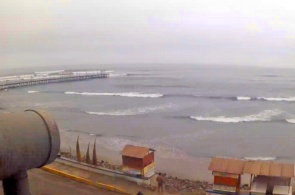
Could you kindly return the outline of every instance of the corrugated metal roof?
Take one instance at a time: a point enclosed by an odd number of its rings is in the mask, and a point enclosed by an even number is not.
[[[294,165],[290,164],[280,163],[271,162],[267,161],[247,161],[244,167],[243,173],[253,174],[256,175],[260,175],[276,177],[285,177],[289,178],[294,177]]]
[[[292,164],[280,163],[268,161],[247,161],[235,159],[223,158],[212,158],[211,162],[209,166],[209,170],[217,172],[236,174],[240,174],[245,173],[257,175],[276,177],[282,177],[289,178],[294,177],[294,165]]]
[[[261,166],[260,173],[260,174],[264,175],[268,175],[271,168],[271,162],[264,162],[264,166]]]
[[[281,177],[281,173],[282,165],[281,163],[271,163],[270,170],[269,172],[271,173],[269,174],[270,176]]]
[[[243,169],[244,167],[245,161],[236,159],[222,158],[213,158],[209,166],[209,170],[219,172],[235,174],[242,174]]]
[[[284,177],[294,177],[294,165],[290,164],[283,164],[281,175]]]
[[[154,151],[150,149],[150,148],[138,146],[128,145],[127,144],[121,152],[121,155],[135,158],[142,158],[148,154],[149,154],[150,151]]]
[[[252,164],[252,168],[254,171],[252,172],[255,172],[257,174],[261,174],[261,171],[262,161],[254,161],[254,164]]]

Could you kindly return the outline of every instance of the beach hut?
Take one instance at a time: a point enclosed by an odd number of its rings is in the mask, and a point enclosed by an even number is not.
[[[292,195],[292,191],[291,180],[294,176],[294,165],[290,164],[283,163],[279,163],[268,161],[246,161],[243,172],[246,173],[251,174],[250,185],[250,194],[261,195],[267,194],[284,195]]]
[[[126,145],[122,151],[121,150],[122,160],[122,170],[125,174],[132,175],[140,177],[150,177],[154,175],[155,173],[155,169],[154,154],[155,150],[145,147],[129,145]]]
[[[240,189],[241,177],[245,163],[245,161],[236,159],[222,158],[213,158],[209,166],[209,170],[213,172],[212,173],[214,177],[213,189],[207,191],[207,194],[220,194],[224,193],[229,194],[238,193]]]

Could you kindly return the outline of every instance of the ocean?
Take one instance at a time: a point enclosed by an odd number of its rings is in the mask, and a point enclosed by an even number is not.
[[[295,162],[295,70],[291,69],[201,65],[131,65],[126,64],[113,66],[83,66],[87,70],[102,68],[111,72],[108,79],[100,79],[77,82],[61,83],[34,86],[12,89],[0,92],[0,112],[6,112],[31,108],[40,108],[47,109],[54,117],[61,131],[67,132],[66,136],[72,136],[74,141],[78,135],[89,135],[89,142],[96,138],[98,146],[117,153],[127,144],[147,146],[156,149],[162,158],[178,157],[230,157],[246,159],[278,160],[290,162]],[[18,74],[34,73],[35,68],[24,70],[17,70]],[[45,67],[37,69],[46,70],[59,70],[64,67]],[[2,72],[2,76],[9,74],[16,74],[15,70]],[[75,66],[67,66],[66,69],[74,70],[83,67]]]

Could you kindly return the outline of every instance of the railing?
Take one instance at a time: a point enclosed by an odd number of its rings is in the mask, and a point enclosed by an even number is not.
[[[68,76],[52,77],[47,77],[39,79],[21,80],[9,82],[6,81],[5,84],[0,84],[0,90],[3,90],[13,88],[28,86],[35,85],[51,83],[68,82],[75,81],[79,81],[92,79],[103,78],[107,78],[109,75],[105,73],[100,73],[102,74],[91,74],[79,75],[71,76],[73,75]]]

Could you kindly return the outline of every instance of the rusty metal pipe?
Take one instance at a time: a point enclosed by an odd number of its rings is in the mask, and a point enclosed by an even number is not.
[[[40,110],[25,110],[27,111],[16,113],[6,113],[0,114],[0,180],[11,181],[19,174],[29,169],[41,167],[54,161],[58,154],[60,147],[60,137],[58,128],[54,120],[47,112]],[[8,182],[3,182],[4,184]]]

